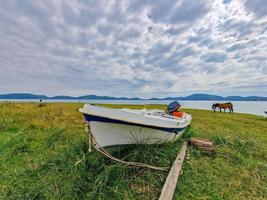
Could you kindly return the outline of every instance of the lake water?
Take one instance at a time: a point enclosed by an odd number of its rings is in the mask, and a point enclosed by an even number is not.
[[[232,101],[234,108],[234,112],[251,114],[258,115],[267,116],[263,111],[267,111],[267,101]],[[162,104],[166,105],[170,103],[172,101],[166,100],[44,100],[44,102],[67,102],[71,103],[72,102],[89,103],[93,103],[114,104],[136,104],[140,105],[151,104]],[[220,103],[220,101],[179,101],[183,108],[189,108],[211,110],[211,108],[212,104],[217,102]],[[29,99],[25,100],[17,99],[16,100],[12,99],[0,99],[0,101],[24,102],[39,102],[39,100],[33,99]]]

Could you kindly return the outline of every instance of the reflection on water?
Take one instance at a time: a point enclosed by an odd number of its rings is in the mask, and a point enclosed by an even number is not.
[[[86,103],[117,104],[136,104],[140,105],[151,104],[163,104],[167,105],[172,101],[168,100],[43,100],[43,102],[75,102]],[[243,113],[253,114],[258,115],[262,115],[267,116],[263,111],[267,111],[267,101],[232,101],[234,108],[234,112]],[[217,102],[220,103],[220,101],[179,101],[183,108],[189,108],[211,110],[211,108],[212,104]],[[29,99],[25,100],[15,99],[17,100],[11,99],[13,100],[5,99],[7,100],[0,99],[0,101],[5,101],[26,102],[39,102],[39,100],[37,99]]]

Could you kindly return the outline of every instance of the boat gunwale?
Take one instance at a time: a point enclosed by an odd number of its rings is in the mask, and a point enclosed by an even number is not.
[[[192,118],[190,114],[190,119],[185,120],[186,123],[180,122],[178,123],[182,123],[181,125],[171,126],[164,126],[154,125],[153,123],[153,125],[146,123],[142,123],[138,122],[128,121],[124,119],[120,119],[111,117],[104,116],[96,114],[89,113],[84,111],[85,110],[84,108],[80,108],[79,111],[84,114],[94,116],[105,118],[106,118],[114,120],[122,121],[127,123],[139,125],[155,127],[162,128],[182,128],[186,127],[190,124],[192,119]],[[131,113],[133,114],[137,114],[138,116],[138,113]],[[141,116],[145,117],[144,115],[140,114]],[[119,110],[117,109],[111,109],[114,110]],[[106,108],[105,106],[104,108]],[[122,111],[121,109],[120,111]]]
[[[85,118],[87,122],[95,122],[117,124],[126,125],[142,127],[154,129],[157,129],[165,132],[179,134],[179,132],[185,129],[188,125],[181,127],[166,127],[160,126],[162,127],[151,125],[143,124],[130,122],[114,119],[109,118],[95,115],[84,113],[83,113]],[[90,119],[90,117],[96,117],[111,120],[112,122],[101,121],[95,120],[87,120],[87,115]],[[180,130],[177,132],[175,131]]]

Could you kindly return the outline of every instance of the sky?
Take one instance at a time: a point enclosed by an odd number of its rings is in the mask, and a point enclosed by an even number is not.
[[[135,97],[153,97],[184,96],[196,93],[218,94],[223,96],[234,95],[248,96],[253,95],[267,96],[267,0],[143,0],[85,0],[81,1],[69,0],[45,0],[41,1],[25,0],[0,0],[0,93],[26,92],[38,94],[55,95],[69,95],[76,96],[92,94],[101,95]]]

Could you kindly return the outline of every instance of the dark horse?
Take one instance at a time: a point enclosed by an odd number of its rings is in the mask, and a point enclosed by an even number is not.
[[[212,105],[212,108],[215,113],[216,111],[217,106],[220,110],[221,113],[221,109],[224,109],[224,113],[227,108],[228,108],[231,114],[232,111],[233,113],[233,104],[230,102],[226,102],[228,103],[216,103]]]

